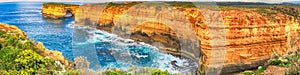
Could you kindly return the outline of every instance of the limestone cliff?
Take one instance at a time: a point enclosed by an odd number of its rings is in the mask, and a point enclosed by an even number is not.
[[[72,13],[73,16],[75,16],[77,11],[78,11],[79,6],[77,5],[67,4],[51,3],[45,3],[47,4],[43,4],[42,7],[43,11],[42,9],[42,15],[43,13],[44,17],[55,19],[61,18],[65,18],[67,13]]]
[[[205,69],[213,69],[217,67],[209,63],[211,61],[215,61],[214,64],[220,64],[224,62],[221,74],[233,73],[235,72],[254,68],[265,63],[267,59],[271,58],[274,54],[283,55],[287,54],[289,52],[296,51],[300,46],[298,21],[293,18],[295,17],[280,13],[274,14],[270,16],[266,16],[254,11],[234,10],[222,10],[218,11],[209,9],[185,8],[160,6],[138,5],[122,5],[105,7],[105,5],[82,6],[76,16],[76,23],[84,25],[95,25],[100,29],[120,35],[127,34],[131,34],[130,38],[138,41],[142,41],[151,44],[157,42],[161,43],[165,46],[160,48],[165,52],[177,55],[183,55],[184,57],[199,58],[197,54],[201,54],[201,60],[199,60],[199,72]],[[212,60],[213,56],[219,58],[223,58],[222,54],[212,55],[212,49],[221,49],[218,51],[225,51],[225,57],[224,61]],[[184,49],[181,44],[190,43],[197,43],[198,41],[202,41],[197,45],[200,45],[201,49],[195,48],[183,50]],[[188,38],[193,34],[196,34],[197,40]],[[131,31],[131,33],[122,33],[115,30]],[[226,40],[224,44],[222,44],[222,40]],[[181,39],[185,40],[183,42],[179,40]],[[180,26],[188,26],[186,28]],[[103,10],[102,13],[98,10]],[[89,16],[83,16],[87,14]],[[202,52],[200,53],[194,53],[196,52]]]

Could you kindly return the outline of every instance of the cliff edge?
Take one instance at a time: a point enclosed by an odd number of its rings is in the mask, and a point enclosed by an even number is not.
[[[203,73],[203,70],[215,70],[220,67],[211,64],[223,64],[221,74],[235,73],[236,72],[256,68],[264,63],[274,55],[284,55],[290,52],[296,51],[300,47],[299,32],[299,21],[292,16],[280,12],[275,14],[265,15],[261,12],[235,9],[225,10],[199,9],[194,7],[163,6],[147,5],[137,3],[133,4],[123,4],[104,6],[106,5],[93,5],[89,4],[81,6],[77,11],[81,10],[75,14],[76,24],[95,26],[100,29],[120,35],[127,34],[129,33],[116,33],[115,29],[119,30],[130,31],[130,38],[138,41],[142,41],[151,44],[157,42],[163,43],[164,47],[159,48],[165,52],[175,55],[181,55],[192,59],[194,58],[199,59],[199,68],[198,73]],[[182,43],[199,43],[200,48],[182,50]],[[195,34],[198,40],[192,39],[188,39],[193,34]],[[213,53],[212,49],[221,52],[226,52],[223,54]],[[185,28],[179,26],[188,26],[189,30]],[[56,11],[56,9],[52,9],[51,11]],[[99,10],[103,10],[100,14]],[[186,40],[183,42],[179,41],[181,40]],[[197,54],[201,54],[199,58]],[[213,58],[221,58],[219,59],[211,59]],[[213,61],[213,63],[209,62]]]

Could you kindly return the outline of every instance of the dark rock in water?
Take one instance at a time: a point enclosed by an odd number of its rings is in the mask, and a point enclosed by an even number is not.
[[[171,65],[175,67],[179,67],[176,63],[178,62],[175,60],[173,61],[171,61]]]
[[[172,60],[174,61],[171,61],[171,64],[174,69],[177,70],[179,69],[179,67],[176,63],[178,62],[176,60]]]

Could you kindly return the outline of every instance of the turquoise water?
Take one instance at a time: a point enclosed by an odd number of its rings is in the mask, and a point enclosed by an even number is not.
[[[162,69],[166,69],[172,72],[178,72],[195,71],[197,63],[184,59],[177,58],[169,54],[160,53],[156,47],[140,42],[136,42],[129,39],[125,39],[121,38],[116,35],[112,34],[99,30],[93,29],[88,27],[84,27],[74,26],[74,18],[59,19],[55,20],[42,18],[41,9],[42,3],[17,3],[11,2],[9,3],[0,3],[0,22],[17,26],[22,30],[25,31],[29,38],[35,41],[42,42],[47,49],[61,51],[67,59],[72,60],[76,57],[81,56],[85,56],[91,64],[91,69],[96,70],[102,70],[108,68],[119,68],[126,69],[133,66],[140,67],[154,67]],[[177,61],[179,66],[184,66],[184,70],[178,70],[174,69],[170,63],[173,59]]]

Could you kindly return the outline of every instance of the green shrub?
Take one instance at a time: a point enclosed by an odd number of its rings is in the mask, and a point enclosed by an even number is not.
[[[7,32],[4,31],[0,31],[0,36],[1,36]]]
[[[287,73],[286,71],[286,75],[300,75],[300,65],[299,67],[300,63],[300,54],[299,54],[296,52],[294,52],[294,53],[287,56],[290,62],[293,63],[289,66],[289,70]]]
[[[126,73],[122,72],[118,72],[110,70],[107,70],[105,73],[105,75],[128,75]],[[130,73],[129,75],[131,75]]]
[[[254,75],[256,73],[252,71],[246,71],[248,72],[243,72],[244,75]]]
[[[14,61],[16,62],[18,70],[19,69],[31,69],[35,70],[44,69],[47,67],[51,66],[55,66],[54,65],[55,60],[53,59],[46,58],[41,56],[32,50],[23,50],[17,57]]]
[[[162,71],[160,70],[155,72],[151,75],[173,75],[171,74],[167,71]]]
[[[261,66],[258,68],[259,69],[255,71],[255,74],[259,74],[263,73],[266,69],[266,66]]]
[[[273,59],[270,63],[270,65],[277,65],[281,67],[287,67],[287,68],[292,66],[293,63],[291,57],[287,56],[289,57],[278,57],[277,59]]]
[[[14,60],[16,57],[22,50],[13,48],[14,47],[9,46],[7,47],[5,47],[0,50],[0,58],[1,64],[0,65],[0,69],[9,70],[10,69],[14,69],[15,64],[14,61]]]
[[[269,12],[264,8],[260,8],[256,11],[263,14],[267,14]]]
[[[263,73],[266,69],[266,66],[260,66],[257,70],[253,71],[246,71],[242,73],[245,75],[255,75]]]
[[[105,75],[180,75],[178,74],[172,74],[167,71],[168,70],[163,71],[157,68],[152,68],[147,67],[143,68],[142,69],[140,68],[131,68],[127,71],[125,71],[117,69],[111,70],[107,70],[103,73],[105,73]]]
[[[79,75],[80,71],[79,73],[79,70],[68,70],[65,75]]]

